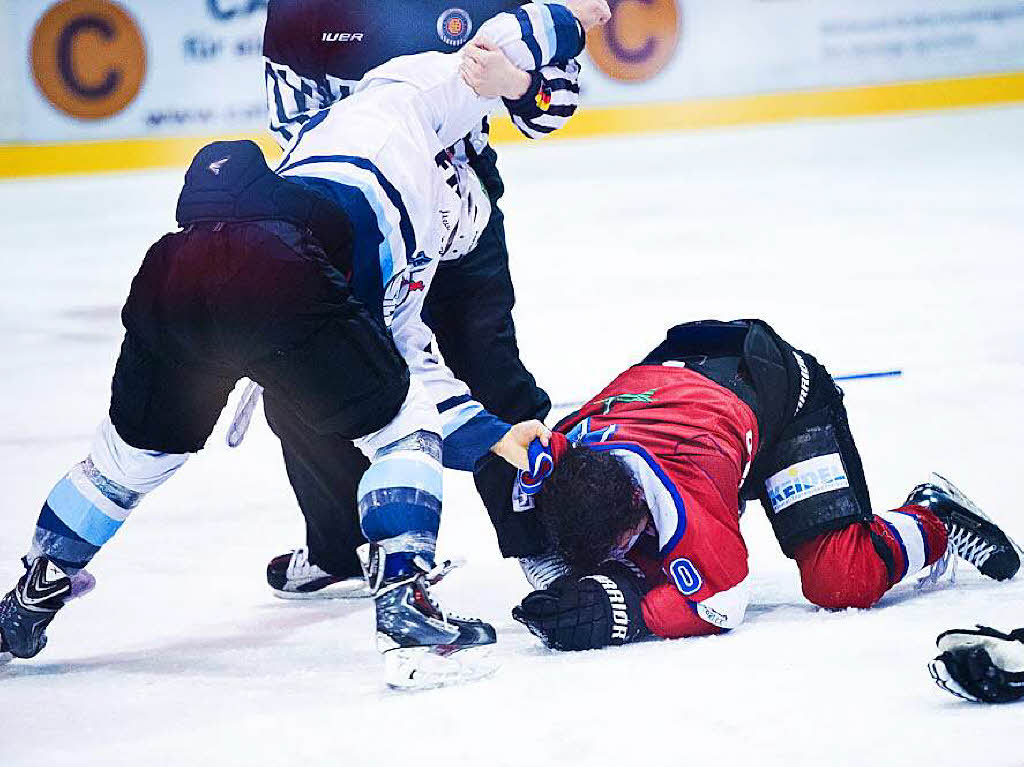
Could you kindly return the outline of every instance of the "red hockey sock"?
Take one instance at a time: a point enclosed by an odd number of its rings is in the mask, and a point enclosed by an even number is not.
[[[855,524],[817,537],[798,546],[795,555],[800,571],[804,595],[813,603],[827,608],[869,607],[876,603],[886,591],[900,581],[934,562],[944,553],[947,543],[947,530],[933,513],[922,507],[910,506],[876,514],[871,524]]]
[[[932,564],[940,558],[945,551],[948,540],[946,528],[932,512],[922,506],[908,506],[877,514],[871,526],[876,542],[884,545],[879,547],[879,555],[883,557],[890,571],[891,586],[925,567]]]

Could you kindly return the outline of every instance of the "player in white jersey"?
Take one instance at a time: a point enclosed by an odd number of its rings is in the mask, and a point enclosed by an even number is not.
[[[604,0],[576,0],[574,6],[542,6],[538,23],[530,31],[502,15],[482,28],[474,56],[429,54],[401,59],[371,72],[351,98],[307,121],[274,175],[252,142],[217,142],[200,151],[188,172],[176,215],[183,230],[165,236],[147,252],[122,315],[127,332],[114,375],[110,415],[99,427],[90,455],[55,485],[40,513],[21,581],[0,600],[0,660],[32,657],[45,647],[45,629],[66,602],[92,588],[86,566],[146,495],[164,482],[205,444],[236,381],[245,375],[274,391],[314,428],[355,440],[371,461],[358,490],[361,524],[368,541],[365,572],[376,601],[378,639],[394,686],[432,685],[463,677],[452,652],[494,643],[494,628],[481,621],[447,615],[431,601],[428,588],[449,570],[433,561],[441,503],[441,463],[460,469],[490,451],[524,467],[530,439],[549,433],[538,421],[511,427],[483,410],[441,364],[416,345],[426,337],[418,311],[438,259],[472,242],[484,212],[473,204],[472,178],[455,176],[441,150],[499,104],[503,72],[483,66],[489,43],[518,66],[531,65],[522,51],[543,52],[537,64],[562,50],[582,48],[583,27],[606,21],[610,14]]]

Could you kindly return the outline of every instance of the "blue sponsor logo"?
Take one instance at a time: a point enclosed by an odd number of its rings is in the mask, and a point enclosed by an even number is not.
[[[690,560],[683,558],[677,558],[669,565],[669,572],[675,584],[681,593],[686,596],[691,596],[697,593],[703,587],[703,580],[699,572]]]
[[[447,44],[454,47],[460,46],[468,40],[472,31],[472,22],[468,13],[460,8],[451,8],[441,13],[437,21],[437,31],[441,40]]]
[[[220,21],[230,21],[242,16],[247,16],[266,11],[269,0],[207,0],[207,8],[212,17]]]
[[[804,499],[829,491],[844,488],[849,486],[845,470],[837,453],[804,461],[778,473],[767,480],[766,485],[768,496],[774,511],[778,512]]]

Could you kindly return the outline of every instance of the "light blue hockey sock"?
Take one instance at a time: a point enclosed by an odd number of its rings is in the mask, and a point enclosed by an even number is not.
[[[30,560],[44,555],[70,575],[85,567],[102,546],[116,533],[130,513],[140,502],[144,494],[127,489],[102,475],[93,464],[90,457],[72,468],[52,489],[41,509],[29,555]]]
[[[363,476],[358,489],[358,502],[362,531],[369,541],[381,544],[387,553],[384,578],[389,579],[414,572],[413,559],[418,556],[433,564],[442,500],[441,437],[434,433],[420,431],[381,449]]]

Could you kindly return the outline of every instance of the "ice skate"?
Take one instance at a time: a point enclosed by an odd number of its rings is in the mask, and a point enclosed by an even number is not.
[[[42,651],[47,642],[46,629],[57,613],[72,595],[72,582],[68,575],[46,557],[38,557],[20,579],[15,587],[0,600],[0,664],[4,664],[15,658],[32,658]]]
[[[432,568],[421,556],[414,557],[412,573],[389,579],[383,578],[385,554],[380,546],[369,544],[359,547],[360,558],[365,564],[366,577],[375,600],[378,649],[384,654],[387,685],[397,689],[425,689],[475,680],[489,676],[497,667],[486,658],[488,647],[496,641],[496,633],[491,625],[478,619],[462,618],[445,612],[431,597],[429,589],[454,568],[450,561]]]
[[[914,488],[905,500],[905,505],[917,505],[928,509],[940,519],[949,532],[949,549],[946,555],[933,566],[933,573],[924,579],[934,582],[946,568],[951,553],[975,566],[980,572],[990,578],[1001,581],[1014,577],[1020,566],[1019,546],[1002,531],[980,508],[944,477],[933,473],[931,480]]]
[[[272,559],[267,565],[267,581],[277,598],[296,600],[327,599],[350,599],[369,598],[371,593],[362,574],[342,575],[332,575],[310,561],[307,547],[301,547],[287,554],[283,554]]]

